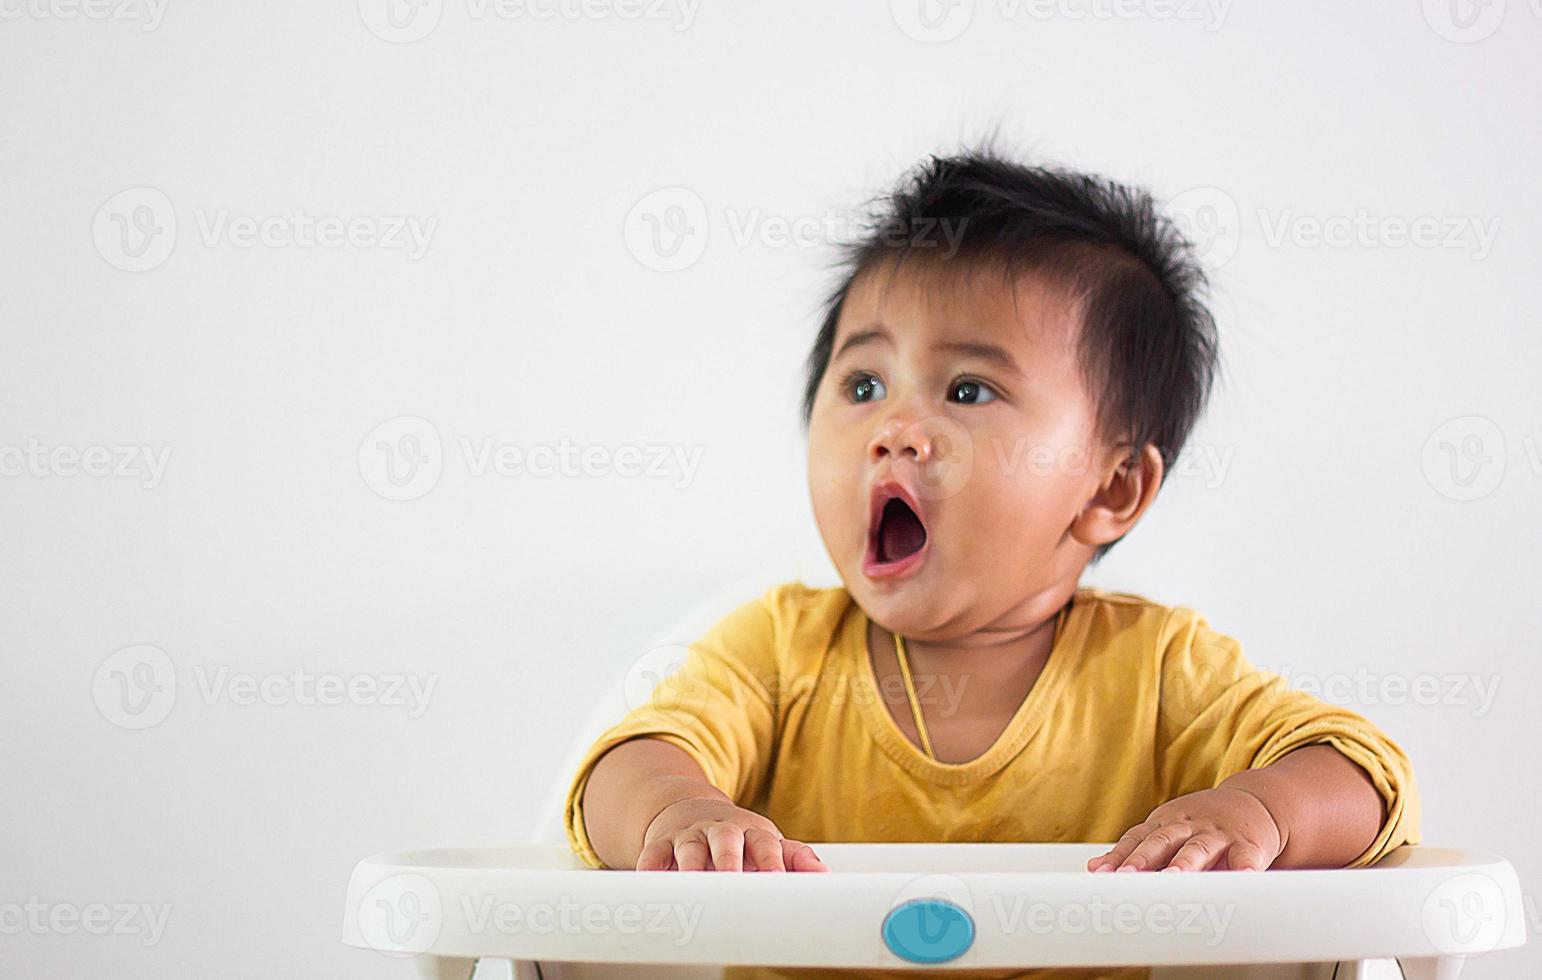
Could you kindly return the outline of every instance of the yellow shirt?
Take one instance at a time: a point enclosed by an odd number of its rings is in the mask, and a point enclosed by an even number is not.
[[[1234,772],[1269,765],[1297,747],[1329,743],[1366,770],[1386,803],[1388,816],[1376,839],[1350,866],[1373,863],[1401,844],[1418,842],[1418,799],[1411,766],[1403,751],[1362,716],[1289,688],[1283,678],[1250,665],[1236,640],[1212,630],[1201,615],[1184,606],[1167,607],[1135,595],[1081,587],[1059,617],[1051,650],[1039,677],[997,741],[979,757],[963,763],[937,762],[911,743],[888,712],[873,673],[867,645],[868,618],[846,590],[788,583],[736,608],[690,647],[684,666],[657,685],[650,700],[606,731],[588,750],[569,788],[564,817],[572,850],[591,867],[603,867],[585,832],[581,802],[589,772],[605,750],[642,734],[662,739],[690,753],[715,788],[773,821],[785,836],[805,842],[1113,842],[1166,800],[1215,786]],[[917,977],[917,972],[729,968],[725,980],[795,977]],[[929,976],[1016,977],[1143,977],[1146,970],[930,971]],[[941,691],[917,691],[924,704],[938,703]]]

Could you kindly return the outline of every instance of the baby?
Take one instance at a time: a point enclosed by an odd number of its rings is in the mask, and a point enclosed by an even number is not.
[[[589,749],[569,789],[565,817],[571,847],[590,866],[622,869],[825,872],[811,841],[1117,842],[1086,865],[1092,874],[1362,866],[1418,838],[1418,796],[1405,753],[1360,715],[1290,689],[1189,608],[1079,585],[1080,574],[1122,538],[1148,509],[1204,407],[1217,366],[1216,328],[1203,300],[1206,280],[1187,243],[1145,192],[1080,173],[1021,165],[989,147],[924,162],[887,199],[867,235],[854,245],[810,354],[803,408],[814,518],[844,587],[775,586],[722,619],[690,649],[685,664]],[[813,972],[729,969],[728,977],[811,976]],[[1068,976],[1067,971],[992,975]]]

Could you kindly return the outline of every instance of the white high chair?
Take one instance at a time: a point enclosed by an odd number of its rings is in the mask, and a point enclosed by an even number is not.
[[[1107,844],[866,844],[813,842],[831,871],[818,874],[680,873],[590,870],[569,850],[561,820],[568,782],[587,747],[683,659],[687,645],[753,591],[722,594],[680,622],[602,700],[568,752],[532,842],[506,848],[409,851],[381,855],[359,862],[349,882],[342,939],[350,945],[415,959],[423,975],[438,980],[569,980],[669,977],[690,980],[719,979],[723,963],[885,969],[957,969],[1050,966],[1151,966],[1153,980],[1456,980],[1466,957],[1524,944],[1525,926],[1519,882],[1509,862],[1482,852],[1425,845],[1401,848],[1373,867],[1350,870],[1093,875],[1084,864]]]

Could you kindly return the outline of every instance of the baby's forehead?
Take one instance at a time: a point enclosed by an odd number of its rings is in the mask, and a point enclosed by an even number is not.
[[[875,326],[885,327],[898,344],[946,345],[978,342],[995,344],[1027,359],[1052,358],[1075,352],[1080,336],[1081,310],[1064,289],[1045,276],[1026,271],[1009,275],[989,266],[955,266],[936,260],[925,263],[901,263],[865,271],[853,281],[844,301],[835,336],[835,350],[850,335]]]

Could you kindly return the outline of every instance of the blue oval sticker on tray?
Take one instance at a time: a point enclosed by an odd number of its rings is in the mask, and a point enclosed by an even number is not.
[[[957,904],[940,898],[926,898],[908,901],[892,909],[885,918],[881,930],[885,945],[901,958],[918,963],[939,963],[953,960],[969,949],[974,939],[975,927],[971,916]]]

